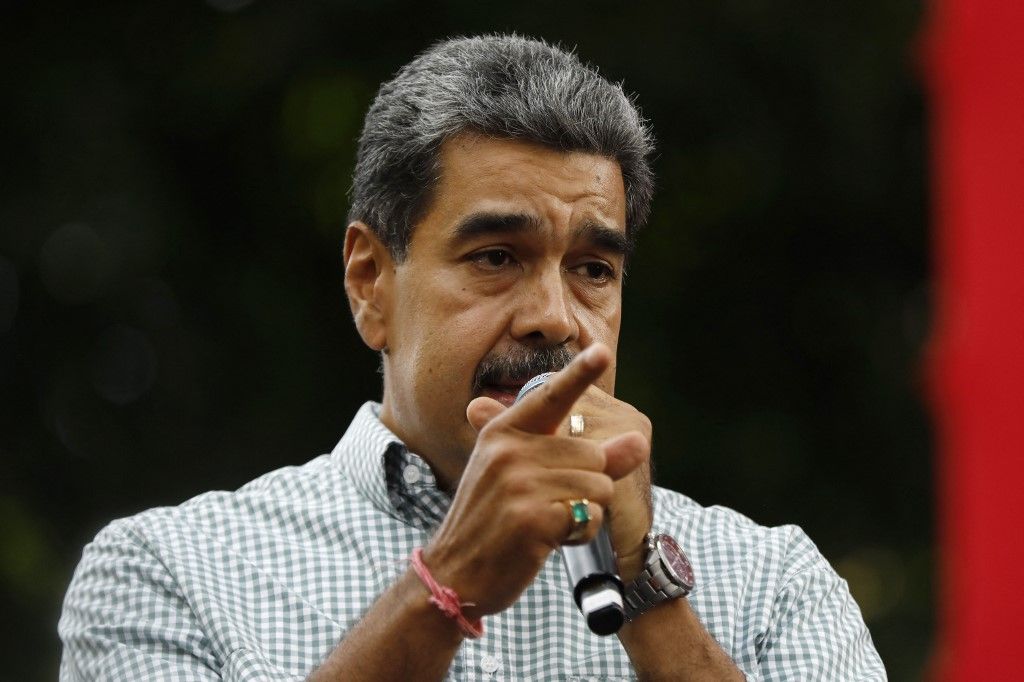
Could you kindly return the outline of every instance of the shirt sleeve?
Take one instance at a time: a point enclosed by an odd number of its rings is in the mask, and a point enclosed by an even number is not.
[[[60,682],[75,682],[97,680],[157,680],[173,682],[222,680],[218,664],[209,643],[174,578],[139,535],[123,522],[116,522],[103,530],[85,549],[66,596],[58,630],[64,645],[60,671]]]
[[[852,682],[886,680],[887,675],[859,609],[849,591],[847,584],[828,563],[809,539],[801,532],[796,546],[800,555],[795,563],[797,568],[784,583],[774,602],[769,627],[758,655],[760,680],[839,680]]]

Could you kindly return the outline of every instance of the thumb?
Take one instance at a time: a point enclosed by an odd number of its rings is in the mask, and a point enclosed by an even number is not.
[[[507,408],[496,400],[485,397],[480,397],[471,401],[467,407],[466,414],[468,420],[471,426],[478,432],[482,430],[490,421],[504,412]]]
[[[601,444],[606,456],[605,473],[614,480],[623,478],[648,460],[650,455],[650,445],[646,438],[638,431],[631,431],[606,440]]]

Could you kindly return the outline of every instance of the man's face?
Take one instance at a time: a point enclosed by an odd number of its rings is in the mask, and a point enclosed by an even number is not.
[[[623,264],[625,253],[625,193],[620,168],[614,160],[586,153],[564,153],[527,143],[462,134],[446,142],[441,151],[442,175],[425,216],[415,225],[406,259],[382,280],[387,285],[385,387],[382,420],[415,452],[428,458],[448,484],[455,482],[475,444],[476,434],[464,415],[469,401],[483,394],[510,405],[526,377],[557,365],[597,340],[615,350],[620,326]],[[614,387],[614,366],[596,384],[610,394]]]

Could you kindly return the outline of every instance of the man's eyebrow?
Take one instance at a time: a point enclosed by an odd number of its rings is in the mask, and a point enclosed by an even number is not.
[[[632,242],[623,231],[611,227],[595,221],[588,221],[577,229],[574,235],[574,241],[587,241],[599,248],[624,257],[628,256],[632,249]]]
[[[464,242],[483,236],[510,235],[541,231],[541,220],[535,215],[524,213],[478,212],[465,217],[454,228],[451,239],[454,242]],[[573,240],[577,242],[588,242],[598,248],[625,257],[632,251],[632,242],[622,231],[593,220],[589,220],[575,230]]]
[[[465,217],[457,224],[452,233],[452,241],[457,242],[468,241],[481,236],[506,235],[517,234],[527,232],[539,231],[541,224],[540,219],[532,214],[519,213],[478,212]]]

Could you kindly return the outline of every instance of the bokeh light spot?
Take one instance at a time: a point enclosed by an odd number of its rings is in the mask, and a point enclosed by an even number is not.
[[[857,602],[865,619],[868,624],[900,608],[902,602],[906,595],[906,567],[898,554],[886,548],[876,547],[869,547],[856,550],[836,564],[836,570],[848,582],[851,593]]]

